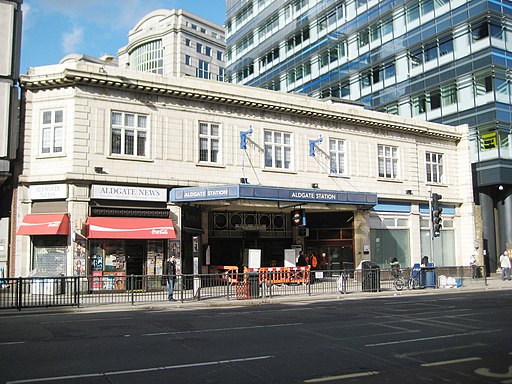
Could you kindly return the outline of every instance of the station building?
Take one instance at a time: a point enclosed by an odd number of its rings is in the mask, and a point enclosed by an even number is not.
[[[327,269],[356,267],[362,260],[372,260],[385,267],[394,256],[405,266],[411,266],[427,254],[436,265],[466,265],[469,255],[475,251],[476,232],[467,125],[452,127],[363,109],[361,105],[337,99],[320,100],[300,95],[189,77],[176,77],[102,65],[85,56],[74,56],[55,65],[32,68],[21,79],[24,110],[22,169],[16,189],[17,209],[12,218],[17,234],[11,256],[14,263],[11,276],[42,275],[162,275],[163,260],[172,253],[178,256],[180,273],[207,272],[215,265],[241,265],[248,249],[260,251],[262,266],[283,266],[286,249],[327,254]],[[440,236],[432,239],[429,203],[432,192],[442,195],[443,227]]]

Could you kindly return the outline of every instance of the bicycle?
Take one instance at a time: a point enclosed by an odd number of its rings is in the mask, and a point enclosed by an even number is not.
[[[420,284],[419,279],[414,272],[414,269],[410,276],[407,280],[404,278],[404,274],[402,269],[393,272],[394,277],[393,284],[393,285],[396,290],[399,291],[403,290],[404,287],[407,287],[409,289],[415,289],[420,287]]]

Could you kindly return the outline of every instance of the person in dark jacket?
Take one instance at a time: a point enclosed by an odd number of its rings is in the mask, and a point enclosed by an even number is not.
[[[173,298],[173,296],[174,282],[176,277],[176,260],[174,254],[167,259],[165,266],[164,273],[164,274],[168,284],[168,300],[170,301],[177,300]]]
[[[297,260],[296,266],[298,267],[307,266],[308,264],[303,252],[304,251],[299,251],[299,256]]]

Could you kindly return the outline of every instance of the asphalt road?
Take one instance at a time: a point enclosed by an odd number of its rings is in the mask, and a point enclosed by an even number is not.
[[[10,383],[317,383],[512,383],[512,290],[487,292],[472,292],[444,295],[399,296],[354,300],[325,301],[307,304],[274,304],[245,307],[187,309],[170,305],[148,310],[109,311],[100,307],[98,312],[75,310],[57,313],[38,313],[0,314],[0,381]]]

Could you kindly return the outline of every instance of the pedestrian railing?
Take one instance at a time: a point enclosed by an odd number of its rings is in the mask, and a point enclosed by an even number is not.
[[[219,272],[212,274],[188,275],[175,275],[173,298],[181,302],[220,299],[235,300],[262,299],[298,295],[305,295],[348,294],[358,292],[374,292],[392,290],[394,277],[390,269],[334,270],[314,270],[293,268],[287,272],[282,269],[264,268],[261,272],[255,271],[237,274],[231,268],[226,272]],[[100,281],[97,276],[79,277],[29,277],[9,278],[0,280],[0,309],[17,309],[39,307],[74,306],[85,306],[161,302],[168,301],[167,278],[162,276],[130,275],[113,277],[103,276]],[[471,267],[440,267],[422,270],[403,269],[403,278],[408,279],[412,276],[419,276],[419,288],[467,287],[473,285],[487,285],[484,270],[476,271]]]

